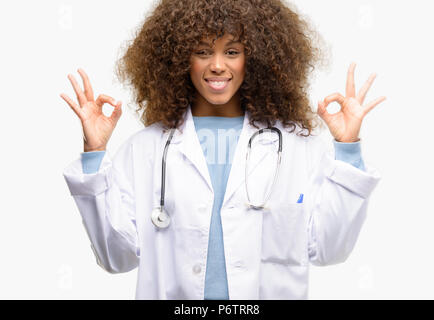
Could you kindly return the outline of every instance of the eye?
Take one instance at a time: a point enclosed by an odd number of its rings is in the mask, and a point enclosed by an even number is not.
[[[207,53],[207,51],[205,50],[199,50],[201,51],[197,51],[196,54],[199,55],[203,55]]]
[[[198,50],[200,51],[196,51],[195,54],[200,55],[206,55],[210,53],[206,50]],[[229,53],[227,54],[234,56],[232,55],[236,55],[240,53],[236,50],[230,50],[226,52]]]
[[[239,54],[239,52],[235,50],[230,50],[227,52],[231,55],[235,55]]]

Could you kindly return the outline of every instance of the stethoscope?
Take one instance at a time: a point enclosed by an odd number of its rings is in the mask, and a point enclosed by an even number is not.
[[[246,155],[245,178],[245,183],[247,198],[247,207],[251,209],[258,210],[264,209],[266,204],[270,197],[277,179],[281,161],[282,145],[282,135],[280,129],[273,127],[261,129],[254,133],[249,140],[248,145],[248,149]],[[267,194],[262,205],[255,205],[251,204],[250,197],[248,190],[248,165],[250,157],[251,147],[253,139],[258,135],[264,132],[274,132],[278,134],[279,142],[277,164],[273,179],[272,185]],[[168,149],[175,131],[175,129],[171,129],[164,150],[162,158],[162,170],[161,187],[160,206],[152,210],[151,219],[153,223],[157,228],[162,229],[166,228],[169,226],[171,218],[164,208],[165,184],[166,158]]]

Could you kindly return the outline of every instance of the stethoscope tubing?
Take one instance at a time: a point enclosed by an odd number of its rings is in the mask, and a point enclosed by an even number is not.
[[[168,149],[175,131],[175,129],[171,129],[168,139],[167,139],[163,154],[162,163],[162,170],[161,187],[160,206],[162,210],[164,208],[165,194],[165,180],[166,164],[166,160]]]
[[[268,201],[274,188],[277,178],[280,167],[281,162],[282,144],[282,136],[281,132],[278,128],[274,127],[264,128],[259,130],[253,134],[248,143],[248,147],[246,155],[245,176],[245,187],[247,199],[248,202],[245,204],[250,208],[256,210],[261,210],[265,208],[265,205]],[[253,205],[250,200],[248,189],[248,165],[250,157],[251,147],[253,139],[258,135],[259,135],[266,131],[273,132],[277,133],[279,138],[278,157],[276,169],[274,175],[272,184],[266,195],[262,204],[260,205]]]
[[[248,143],[248,149],[246,154],[245,177],[245,184],[248,203],[247,206],[255,210],[264,209],[276,182],[281,161],[282,145],[282,135],[280,129],[273,127],[260,129],[251,136]],[[258,135],[266,131],[275,132],[278,134],[279,139],[278,156],[277,165],[271,187],[267,193],[263,203],[260,206],[251,204],[248,189],[248,164],[250,156],[251,147],[253,139]],[[169,146],[175,131],[175,128],[171,128],[170,132],[164,148],[162,159],[162,171],[161,184],[160,207],[155,209],[152,214],[152,219],[151,219],[155,226],[161,229],[166,228],[170,222],[170,216],[166,213],[164,209],[165,195],[166,161]]]

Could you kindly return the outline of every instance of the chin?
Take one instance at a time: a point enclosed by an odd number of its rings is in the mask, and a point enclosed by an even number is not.
[[[211,105],[215,105],[215,106],[227,104],[231,99],[229,98],[222,98],[218,99],[206,99]]]

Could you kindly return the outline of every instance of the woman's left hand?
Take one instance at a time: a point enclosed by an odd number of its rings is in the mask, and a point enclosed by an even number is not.
[[[346,96],[344,97],[339,93],[335,93],[328,96],[322,101],[318,103],[318,115],[324,120],[333,136],[338,142],[349,143],[359,141],[359,133],[363,119],[369,111],[386,99],[384,96],[376,99],[365,106],[362,106],[367,93],[373,82],[376,77],[376,73],[372,74],[360,90],[358,94],[355,93],[354,72],[356,64],[352,63],[349,68],[347,77],[346,90]],[[333,102],[338,102],[342,108],[338,113],[331,114],[326,110],[327,106]]]

